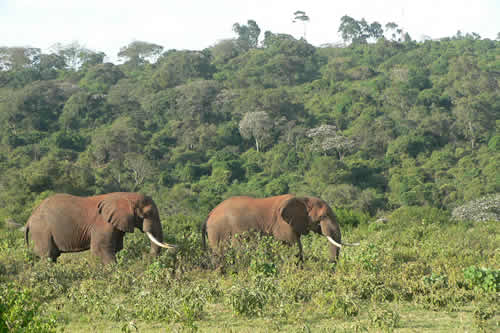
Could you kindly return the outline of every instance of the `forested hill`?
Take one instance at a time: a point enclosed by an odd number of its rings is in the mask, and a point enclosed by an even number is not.
[[[148,42],[134,42],[120,49],[123,64],[104,63],[105,54],[88,50],[76,44],[61,45],[52,53],[46,54],[35,48],[0,48],[0,221],[10,217],[20,223],[25,223],[35,203],[54,192],[88,195],[116,191],[140,191],[153,195],[164,214],[205,214],[223,199],[233,195],[269,196],[285,193],[307,194],[321,197],[333,206],[363,211],[372,215],[399,207],[429,205],[447,210],[486,194],[500,192],[500,42],[481,38],[476,35],[459,35],[437,41],[416,42],[409,37],[388,39],[379,36],[376,42],[353,38],[350,44],[317,47],[289,35],[266,32],[263,42],[257,43],[260,31],[249,20],[249,25],[235,25],[236,39],[221,41],[203,51],[169,50]]]

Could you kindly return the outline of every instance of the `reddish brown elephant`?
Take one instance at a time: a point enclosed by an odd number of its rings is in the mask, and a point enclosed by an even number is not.
[[[313,197],[298,197],[289,194],[265,198],[255,198],[243,196],[233,197],[222,202],[211,211],[202,227],[202,236],[204,247],[206,242],[205,237],[208,236],[209,245],[213,250],[220,249],[221,243],[236,234],[251,230],[274,236],[277,239],[292,244],[297,243],[299,250],[299,259],[303,259],[300,237],[311,231],[323,234],[329,241],[331,260],[337,261],[341,247],[345,245],[358,245],[356,244],[342,244],[340,227],[334,213],[327,203],[321,199]]]
[[[151,253],[157,256],[160,252],[160,247],[171,248],[175,246],[163,243],[163,234],[158,210],[153,200],[149,197],[139,193],[118,192],[89,197],[80,197],[67,194],[56,194],[47,198],[34,210],[25,227],[25,239],[28,246],[29,232],[34,245],[34,251],[38,256],[51,258],[55,263],[61,253],[84,251],[90,249],[93,254],[101,258],[104,264],[116,261],[115,254],[123,248],[123,239],[126,232],[134,232],[134,227],[146,233],[151,242]]]

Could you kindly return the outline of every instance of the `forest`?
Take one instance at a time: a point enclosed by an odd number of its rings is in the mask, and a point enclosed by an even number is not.
[[[37,330],[53,331],[55,326],[117,331],[155,330],[139,323],[154,322],[174,330],[230,330],[233,321],[237,331],[294,329],[298,332],[337,331],[436,329],[434,325],[412,326],[413,316],[432,317],[424,311],[466,314],[465,328],[499,328],[498,295],[500,288],[499,242],[500,194],[500,40],[484,39],[472,32],[435,40],[415,41],[394,23],[383,26],[344,16],[339,28],[344,44],[313,46],[306,39],[269,31],[262,34],[256,21],[233,24],[234,38],[218,41],[204,50],[166,50],[159,44],[137,40],[119,49],[119,63],[106,62],[107,55],[75,43],[54,45],[48,54],[35,47],[0,47],[0,249],[0,281],[14,283],[0,290],[2,319]],[[167,252],[156,260],[146,258],[147,239],[137,233],[127,237],[116,269],[96,269],[91,256],[71,255],[56,266],[37,261],[25,247],[22,231],[10,232],[12,225],[24,225],[36,205],[55,192],[86,196],[120,191],[142,192],[152,196],[160,211],[166,240],[182,247],[176,263]],[[335,210],[346,238],[363,242],[360,248],[344,251],[333,275],[322,241],[312,234],[304,242],[305,264],[301,270],[289,262],[291,250],[267,238],[248,251],[257,254],[252,258],[236,251],[231,262],[234,272],[224,276],[202,269],[208,259],[201,250],[199,228],[210,210],[225,199],[238,195],[265,197],[288,193],[321,197]],[[148,284],[146,293],[158,298],[153,309],[139,289],[126,293],[127,284]],[[152,287],[159,282],[169,286],[166,295]],[[14,319],[23,313],[31,313],[31,323]],[[462,331],[464,327],[451,326],[437,329]],[[216,313],[220,313],[225,326],[217,326]],[[315,270],[319,280],[306,278]],[[116,291],[105,285],[110,280]],[[287,295],[279,301],[274,295]]]

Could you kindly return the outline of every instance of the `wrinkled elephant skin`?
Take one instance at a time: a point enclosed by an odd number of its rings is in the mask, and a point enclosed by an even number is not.
[[[47,198],[34,210],[25,227],[25,240],[28,245],[30,232],[35,253],[41,257],[47,257],[56,262],[61,253],[84,251],[90,249],[93,254],[101,258],[104,264],[116,261],[115,254],[123,248],[123,239],[126,232],[133,232],[136,227],[147,234],[151,240],[151,254],[158,255],[161,247],[171,247],[163,242],[163,235],[158,210],[153,200],[149,197],[139,193],[117,192],[89,197],[80,197],[67,194],[56,194]]]
[[[332,262],[337,260],[342,246],[340,228],[335,215],[330,207],[321,199],[313,197],[297,197],[289,194],[265,198],[255,198],[242,196],[229,198],[218,205],[211,211],[202,228],[203,243],[207,235],[209,246],[214,250],[219,250],[222,243],[236,234],[252,230],[273,236],[277,239],[292,244],[297,243],[299,250],[299,259],[303,259],[300,237],[310,231],[320,233],[334,241],[329,243]]]

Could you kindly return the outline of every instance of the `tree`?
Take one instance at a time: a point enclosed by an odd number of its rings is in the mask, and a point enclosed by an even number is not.
[[[353,140],[338,133],[336,126],[332,125],[323,125],[312,129],[307,132],[307,136],[313,139],[313,149],[321,151],[327,153],[332,151],[336,151],[338,155],[340,161],[342,161],[345,155],[353,150],[356,146],[356,142]]]
[[[119,58],[125,59],[126,63],[130,65],[135,68],[144,64],[148,61],[154,63],[158,58],[163,50],[163,46],[152,43],[141,41],[134,41],[128,45],[121,48],[118,54]]]
[[[160,90],[174,87],[178,85],[186,83],[191,80],[200,78],[203,79],[210,79],[214,68],[210,63],[210,58],[206,53],[197,51],[185,51],[169,50],[163,54],[161,58],[158,61],[158,68],[154,73],[152,77],[153,85],[155,89]]]
[[[299,10],[295,12],[294,11],[294,16],[293,23],[297,22],[299,21],[303,23],[304,32],[303,34],[303,38],[306,39],[306,23],[310,21],[310,18],[306,14],[304,11],[299,11]]]
[[[456,118],[454,125],[455,129],[462,135],[470,141],[471,148],[475,150],[477,141],[481,139],[485,139],[495,126],[494,119],[500,107],[498,103],[498,82],[494,75],[481,69],[476,58],[466,55],[462,55],[451,64],[448,76],[450,81],[450,86],[448,90],[451,96],[453,106],[452,111]]]
[[[235,39],[225,39],[220,41],[212,47],[210,49],[211,54],[212,58],[212,63],[217,66],[227,63],[230,59],[234,58],[242,52],[238,46],[238,41]]]
[[[0,47],[0,70],[18,70],[32,66],[39,61],[39,59],[41,52],[40,48],[22,47]]]
[[[153,168],[150,162],[142,155],[138,153],[126,153],[124,162],[125,168],[131,171],[134,184],[131,190],[134,193],[140,186],[144,184],[145,180],[151,176],[153,172]]]
[[[67,68],[76,71],[81,67],[85,65],[93,65],[102,63],[104,58],[105,54],[101,52],[95,52],[86,48],[78,42],[74,41],[74,42],[67,44],[57,43],[51,46],[51,51],[64,59]]]
[[[240,121],[239,126],[240,133],[245,139],[249,139],[253,137],[255,141],[256,149],[259,153],[264,140],[271,138],[271,131],[273,127],[273,123],[271,119],[265,111],[257,111],[253,112],[246,113],[242,120]]]
[[[210,80],[196,80],[180,86],[176,87],[174,91],[178,92],[174,109],[179,120],[196,120],[204,122],[214,118],[214,115],[212,105],[220,89],[220,85],[216,81]]]
[[[257,48],[259,36],[261,31],[257,23],[253,20],[248,20],[246,25],[241,25],[238,23],[233,23],[233,30],[238,36],[238,40],[237,38],[238,43],[243,50],[246,51],[253,48]]]
[[[52,52],[51,54],[40,54],[39,61],[37,65],[39,76],[41,80],[46,80],[57,79],[58,71],[62,70],[66,67],[66,63],[65,59],[61,56]]]
[[[369,38],[377,39],[383,36],[383,30],[381,25],[376,21],[370,24],[368,24],[364,18],[358,21],[351,17],[344,15],[341,19],[341,24],[338,30],[341,34],[345,42],[352,42],[352,44],[366,44]]]
[[[57,119],[64,106],[64,103],[68,97],[67,92],[63,89],[63,85],[55,81],[38,81],[28,85],[8,98],[7,103],[0,104],[0,120],[1,126],[7,125],[15,136],[16,130],[19,129],[26,131],[34,130],[39,131],[47,131],[56,128]]]
[[[390,32],[391,34],[391,39],[394,41],[401,42],[402,40],[403,29],[400,28],[399,29],[397,24],[393,22],[390,22],[385,25],[386,32]]]
[[[104,96],[100,94],[94,94],[84,91],[80,91],[75,93],[65,102],[63,110],[59,118],[59,122],[65,130],[73,129],[74,130],[78,130],[82,127],[91,128],[95,128],[96,125],[102,121],[106,121],[110,114],[106,112],[106,108]],[[97,121],[100,117],[101,121]]]
[[[90,67],[84,77],[80,81],[80,86],[91,92],[103,94],[107,93],[111,86],[115,85],[118,81],[124,77],[125,75],[121,69],[117,66],[111,63],[103,63],[105,64],[100,64]]]

